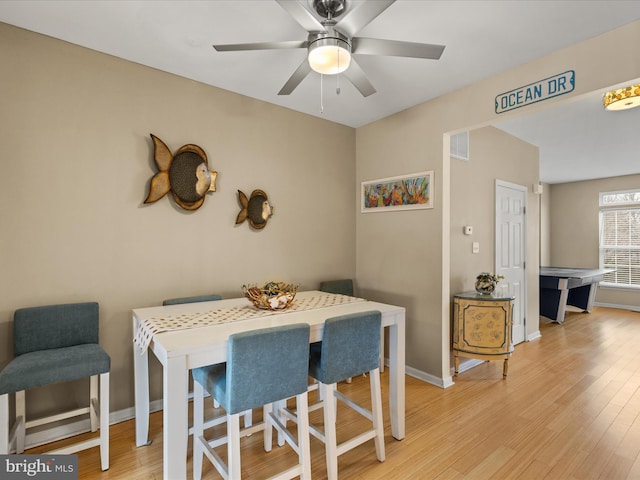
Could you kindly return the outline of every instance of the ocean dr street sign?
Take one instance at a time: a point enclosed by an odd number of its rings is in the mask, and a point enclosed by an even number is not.
[[[495,97],[495,112],[498,114],[565,94],[574,90],[575,86],[575,72],[570,70],[500,94]]]

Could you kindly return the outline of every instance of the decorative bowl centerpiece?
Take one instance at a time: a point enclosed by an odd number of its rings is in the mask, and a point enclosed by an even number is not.
[[[297,291],[297,286],[292,284],[271,281],[260,287],[253,285],[242,285],[243,294],[258,308],[268,310],[284,310],[290,307]]]
[[[495,290],[498,282],[504,278],[502,275],[496,275],[492,273],[486,272],[481,272],[476,278],[475,287],[476,291],[480,294],[488,295],[492,294]]]

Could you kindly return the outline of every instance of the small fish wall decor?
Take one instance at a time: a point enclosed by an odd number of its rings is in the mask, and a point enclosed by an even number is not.
[[[148,204],[153,203],[164,197],[170,190],[176,203],[185,210],[197,210],[204,202],[206,193],[216,191],[216,184],[217,172],[209,170],[207,157],[203,149],[193,144],[188,144],[181,147],[173,154],[162,140],[151,134],[154,145],[154,158],[158,171],[151,180],[149,194],[143,203]]]
[[[255,189],[248,198],[242,191],[238,190],[238,198],[241,205],[241,210],[237,216],[236,221],[236,225],[243,223],[247,218],[251,227],[255,229],[262,229],[266,226],[268,219],[273,213],[274,209],[268,200],[268,196],[263,190]]]

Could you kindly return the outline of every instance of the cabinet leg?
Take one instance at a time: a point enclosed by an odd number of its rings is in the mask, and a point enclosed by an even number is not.
[[[506,378],[508,373],[508,358],[505,358],[503,366],[503,377]]]
[[[459,357],[454,355],[454,376],[456,376],[458,375],[459,367]]]

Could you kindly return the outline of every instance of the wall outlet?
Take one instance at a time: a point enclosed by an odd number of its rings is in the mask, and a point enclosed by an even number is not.
[[[479,242],[473,242],[472,245],[472,253],[479,253],[480,251],[480,247]]]

